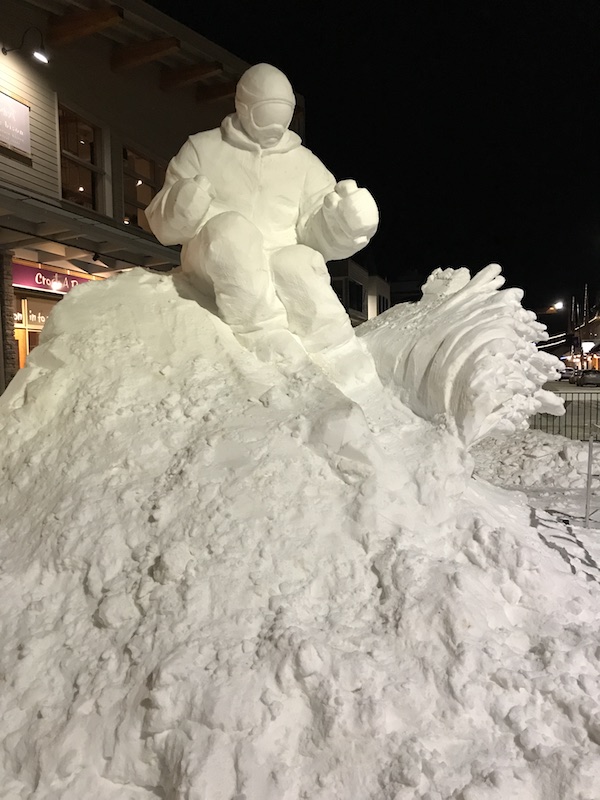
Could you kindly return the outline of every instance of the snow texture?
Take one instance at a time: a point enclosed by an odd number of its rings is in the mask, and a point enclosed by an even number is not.
[[[435,270],[422,288],[424,299],[417,305],[401,304],[392,308],[390,314],[379,317],[360,327],[359,334],[366,338],[383,380],[397,385],[405,403],[420,416],[432,420],[442,416],[447,419],[463,442],[469,445],[494,432],[510,433],[528,427],[528,417],[535,413],[564,414],[562,400],[542,387],[547,380],[557,377],[560,363],[554,356],[537,350],[535,343],[547,338],[546,327],[537,321],[535,315],[521,306],[523,292],[519,289],[499,290],[504,282],[499,264],[490,264],[472,279],[467,268]],[[390,341],[390,327],[396,336]],[[422,329],[426,318],[426,336]]]
[[[470,452],[466,445],[487,430],[522,425],[526,411],[544,400],[538,388],[555,367],[511,339],[516,368],[499,347],[495,363],[513,377],[518,404],[483,387],[475,392],[465,371],[484,384],[485,347],[497,349],[461,270],[462,289],[389,312],[361,337],[375,358],[383,383],[359,404],[350,400],[309,360],[292,373],[254,357],[213,310],[197,303],[185,278],[136,271],[76,288],[55,309],[33,354],[0,401],[3,500],[0,551],[1,696],[0,797],[10,800],[151,800],[600,800],[600,600],[592,566],[568,560],[540,536],[524,493],[495,486],[498,476],[472,477],[474,458],[483,475],[485,440]],[[455,318],[478,331],[468,366],[453,370],[436,339],[442,325],[453,342]],[[520,314],[513,324],[499,303],[500,331],[511,325],[531,331],[532,317]],[[401,371],[403,358],[414,377],[414,387]],[[498,455],[501,440],[487,440]],[[475,420],[464,408],[473,399]]]

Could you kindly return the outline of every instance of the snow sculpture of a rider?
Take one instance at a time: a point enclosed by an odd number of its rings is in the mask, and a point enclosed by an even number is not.
[[[370,193],[351,180],[337,181],[316,156],[301,144],[300,137],[289,129],[296,102],[290,82],[280,70],[268,64],[257,64],[245,71],[236,88],[235,113],[226,117],[219,128],[192,135],[169,164],[164,185],[145,211],[154,235],[165,245],[182,244],[182,268],[197,289],[215,299],[219,314],[242,343],[264,359],[287,357],[302,348],[323,366],[335,361],[353,364],[352,372],[373,370],[332,287],[325,261],[351,257],[368,243],[378,226],[378,209]]]

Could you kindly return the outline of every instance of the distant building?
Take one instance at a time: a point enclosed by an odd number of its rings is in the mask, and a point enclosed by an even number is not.
[[[390,308],[391,302],[391,298],[390,285],[388,281],[380,276],[376,275],[370,275],[368,281],[368,318],[370,319],[382,313]]]
[[[390,294],[390,286],[387,280],[377,275],[370,275],[368,270],[350,258],[327,263],[332,280],[332,286],[346,310],[353,325],[356,326],[376,316],[389,308],[391,303]]]

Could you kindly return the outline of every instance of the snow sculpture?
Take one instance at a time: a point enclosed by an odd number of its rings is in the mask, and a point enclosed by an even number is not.
[[[499,265],[490,264],[471,279],[468,269],[436,269],[422,288],[423,298],[418,304],[402,304],[358,329],[373,355],[383,382],[393,386],[408,406],[423,419],[444,421],[467,447],[491,433],[508,433],[527,428],[529,417],[536,413],[564,414],[563,399],[540,387],[549,380],[557,379],[560,362],[556,357],[538,350],[535,343],[547,339],[546,327],[537,321],[534,313],[521,307],[522,290],[515,288],[499,291],[504,282]],[[389,346],[392,330],[394,334],[394,348]]]
[[[182,269],[202,295],[214,296],[220,317],[230,326],[239,341],[264,360],[282,360],[296,364],[310,354],[326,369],[335,362],[338,371],[345,360],[351,372],[365,380],[375,375],[374,367],[355,337],[349,318],[331,287],[325,260],[347,258],[366,246],[378,227],[378,209],[370,193],[352,180],[338,181],[289,128],[295,106],[295,97],[286,75],[269,64],[257,64],[244,73],[237,85],[235,101],[236,113],[226,117],[219,128],[192,135],[169,164],[164,185],[145,212],[155,236],[165,245],[182,244]]]
[[[473,464],[454,435],[404,408],[391,418],[384,390],[365,406],[365,418],[312,363],[289,378],[273,364],[258,363],[216,314],[180,294],[175,277],[138,268],[108,280],[81,285],[58,303],[25,367],[0,400],[0,566],[0,720],[0,796],[5,800],[233,800],[598,800],[600,782],[599,556],[592,536],[532,511],[521,492],[511,493],[470,477]],[[416,386],[406,394],[411,403],[421,390],[440,394],[426,368],[459,333],[441,325],[499,310],[493,270],[468,282],[467,271],[443,271],[430,281],[423,302],[392,308],[363,340],[385,355],[403,346]],[[572,487],[583,486],[582,461],[558,436],[553,458]],[[538,443],[519,484],[549,468]],[[502,454],[487,441],[479,451],[497,464]],[[424,397],[423,414],[445,407]],[[451,377],[447,359],[437,375]],[[391,377],[390,355],[381,375]],[[397,380],[404,380],[399,356]]]
[[[528,416],[539,411],[562,414],[562,402],[540,387],[557,373],[558,360],[537,351],[535,343],[543,338],[545,329],[521,304],[521,290],[497,291],[503,282],[498,265],[491,265],[471,280],[468,270],[435,270],[423,288],[427,326],[405,326],[412,313],[410,305],[397,306],[373,324],[360,327],[358,340],[347,315],[332,288],[325,261],[349,257],[366,246],[378,227],[378,209],[370,193],[352,180],[337,180],[289,128],[296,102],[290,82],[280,70],[268,64],[258,64],[245,71],[236,88],[236,113],[226,117],[219,128],[192,135],[169,164],[164,186],[145,211],[156,237],[165,245],[182,244],[182,270],[201,296],[213,299],[220,318],[229,325],[239,342],[261,358],[293,371],[308,363],[307,355],[351,398],[363,402],[365,387],[381,390],[379,378],[388,383],[412,411],[429,421],[443,419],[467,447],[488,433],[526,428]],[[396,331],[393,348],[381,330],[391,325]]]

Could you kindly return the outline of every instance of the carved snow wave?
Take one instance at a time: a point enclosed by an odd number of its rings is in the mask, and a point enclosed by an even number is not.
[[[558,377],[560,362],[556,357],[538,350],[535,343],[547,339],[546,327],[538,321],[534,313],[522,308],[523,291],[516,288],[500,290],[504,282],[499,264],[490,264],[472,278],[468,269],[435,269],[422,288],[423,296],[419,302],[400,304],[357,329],[373,356],[382,381],[398,390],[403,402],[422,418],[433,421],[444,420],[467,447],[491,433],[509,433],[528,428],[528,418],[535,413],[565,414],[562,399],[541,387],[548,381]],[[390,328],[395,332],[396,347],[390,350]]]

